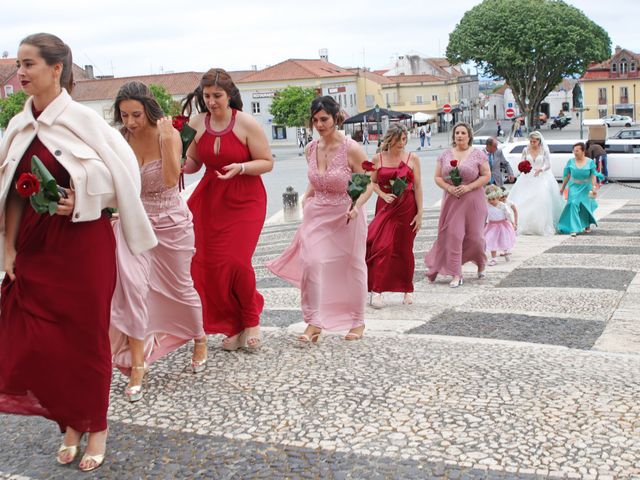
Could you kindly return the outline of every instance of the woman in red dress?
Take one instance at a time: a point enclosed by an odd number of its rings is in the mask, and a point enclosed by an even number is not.
[[[119,207],[125,236],[131,252],[138,253],[154,246],[156,241],[139,199],[140,183],[135,156],[121,136],[93,111],[72,101],[68,93],[73,84],[71,50],[58,38],[49,34],[36,34],[23,39],[18,50],[18,78],[29,97],[23,111],[11,120],[0,147],[0,222],[4,271],[0,301],[0,412],[42,416],[56,421],[65,434],[56,458],[60,464],[70,464],[79,455],[82,433],[89,432],[85,453],[79,465],[80,470],[89,471],[100,466],[104,459],[107,436],[107,413],[111,376],[111,357],[108,332],[111,300],[116,280],[115,239],[105,207]],[[55,214],[38,214],[18,191],[17,179],[31,170],[31,161],[34,154],[41,160],[68,196],[59,200]]]
[[[372,175],[373,189],[378,195],[376,206],[376,214],[368,228],[366,260],[368,271],[368,290],[372,292],[371,305],[375,308],[383,307],[382,292],[404,292],[403,304],[412,304],[413,278],[415,264],[413,252],[414,239],[422,224],[422,194],[419,158],[415,154],[405,152],[404,148],[407,141],[407,128],[399,124],[391,124],[383,139],[380,152],[373,159],[377,171]],[[391,183],[400,178],[406,179],[408,186],[398,198],[392,193]]]
[[[184,113],[191,115],[191,104],[194,99],[199,113],[191,119],[190,124],[197,132],[195,140],[189,147],[184,172],[193,174],[205,164],[206,172],[187,202],[193,216],[196,250],[191,269],[195,287],[202,300],[205,333],[223,334],[227,337],[221,345],[226,351],[245,347],[251,351],[259,349],[262,343],[259,327],[259,318],[265,301],[256,288],[255,274],[251,262],[266,215],[266,192],[260,176],[272,170],[273,161],[267,139],[261,127],[252,116],[243,112],[240,93],[227,72],[221,69],[212,69],[204,74],[197,89],[184,100]]]

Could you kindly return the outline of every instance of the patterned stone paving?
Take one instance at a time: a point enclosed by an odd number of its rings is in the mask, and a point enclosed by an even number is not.
[[[153,367],[142,403],[128,404],[121,395],[126,379],[114,372],[110,412],[111,436],[107,463],[94,474],[79,474],[76,469],[57,466],[52,458],[60,437],[52,423],[29,417],[0,417],[0,478],[454,478],[531,478],[640,479],[640,277],[640,226],[640,200],[600,199],[599,226],[589,236],[519,237],[510,261],[488,268],[486,279],[476,279],[474,266],[464,266],[465,285],[451,290],[445,277],[432,285],[425,282],[423,258],[434,238],[437,210],[425,212],[426,227],[416,239],[415,305],[401,305],[401,294],[385,294],[385,309],[367,309],[365,339],[348,343],[335,333],[313,348],[296,348],[292,334],[302,330],[299,292],[270,274],[262,264],[284,249],[295,233],[295,225],[265,227],[254,260],[259,287],[265,298],[265,347],[257,354],[221,352],[218,338],[209,338],[210,356],[206,373],[196,376],[186,373],[190,350],[185,346]]]

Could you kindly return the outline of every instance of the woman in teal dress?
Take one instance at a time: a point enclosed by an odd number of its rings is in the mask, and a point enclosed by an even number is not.
[[[570,233],[573,237],[582,232],[589,233],[592,224],[597,225],[594,213],[598,205],[594,199],[596,190],[596,177],[603,177],[597,170],[595,162],[591,159],[585,156],[585,145],[582,141],[573,145],[573,157],[567,162],[563,174],[564,179],[560,192],[564,193],[564,188],[569,187],[567,204],[561,214],[557,228],[560,233]]]

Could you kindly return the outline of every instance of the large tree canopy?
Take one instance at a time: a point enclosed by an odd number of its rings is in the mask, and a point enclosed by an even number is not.
[[[317,95],[316,90],[312,88],[296,86],[289,86],[277,93],[274,98],[270,108],[270,113],[274,116],[273,123],[277,125],[283,125],[289,127],[301,127],[307,124],[310,116],[310,106],[312,101]]]
[[[165,87],[155,84],[150,84],[149,87],[150,90],[156,99],[161,108],[163,112],[166,116],[174,116],[180,114],[180,103],[172,98],[172,97],[168,92]]]
[[[511,88],[521,111],[527,112],[531,123],[543,99],[567,76],[582,75],[591,62],[598,62],[609,58],[611,42],[606,31],[587,17],[578,9],[559,0],[486,0],[467,12],[450,36],[446,53],[448,61],[454,64],[473,62],[489,76],[503,78]]]

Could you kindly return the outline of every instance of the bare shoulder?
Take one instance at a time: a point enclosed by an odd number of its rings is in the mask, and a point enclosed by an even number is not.
[[[249,114],[242,111],[237,111],[236,116],[236,123],[240,126],[249,130],[258,129],[262,130],[260,126],[253,116]]]
[[[206,113],[197,113],[197,114],[190,117],[189,121],[189,125],[194,128],[197,129],[201,128],[204,126],[204,122],[206,115]]]

